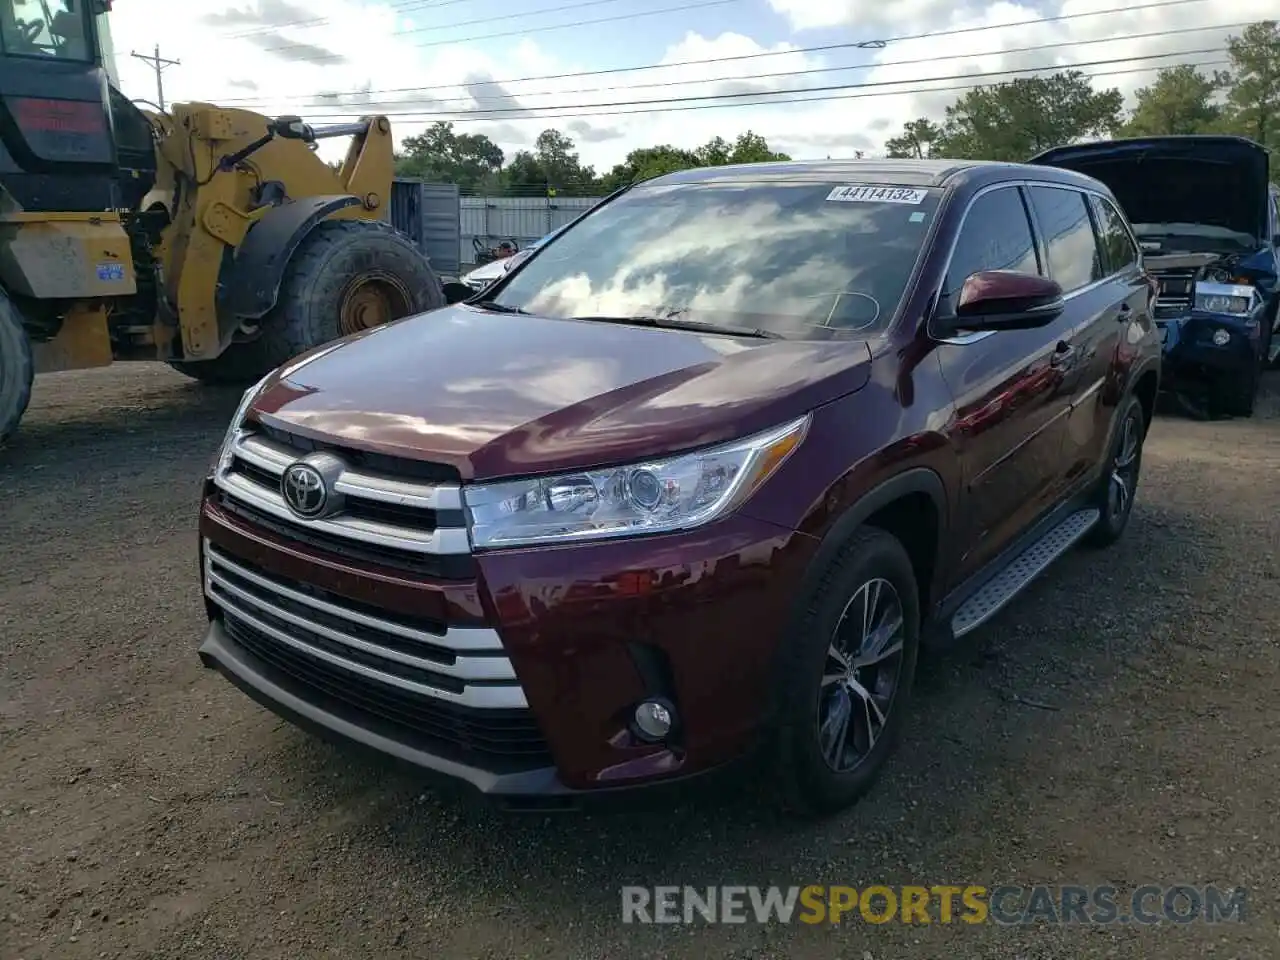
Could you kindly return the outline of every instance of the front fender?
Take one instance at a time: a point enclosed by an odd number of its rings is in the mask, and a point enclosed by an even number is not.
[[[224,267],[220,279],[220,305],[222,312],[239,318],[260,319],[276,305],[285,270],[293,254],[315,226],[339,211],[361,204],[361,200],[353,195],[322,195],[301,199],[273,208],[253,224],[233,257]]]

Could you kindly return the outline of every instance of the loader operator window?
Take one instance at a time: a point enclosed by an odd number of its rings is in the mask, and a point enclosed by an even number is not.
[[[93,53],[89,40],[90,34],[86,27],[88,20],[88,0],[0,0],[0,39],[5,56],[23,56],[48,57],[85,62],[93,62]]]

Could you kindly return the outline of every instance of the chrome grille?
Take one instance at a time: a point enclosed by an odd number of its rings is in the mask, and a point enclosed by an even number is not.
[[[1167,316],[1182,315],[1190,311],[1194,301],[1194,284],[1198,268],[1186,268],[1152,271],[1157,281],[1159,292],[1156,299],[1155,309],[1158,316]]]
[[[344,464],[332,482],[330,492],[343,500],[337,512],[317,519],[302,518],[289,507],[281,488],[281,479],[287,468],[308,454],[260,430],[245,427],[232,439],[229,463],[215,476],[215,484],[232,504],[299,531],[327,541],[351,542],[412,557],[457,557],[471,554],[459,484],[419,478],[402,478],[350,465],[354,455],[326,451],[325,456],[335,456]]]
[[[305,660],[375,688],[387,688],[419,700],[442,701],[464,707],[493,710],[525,709],[528,702],[496,632],[487,628],[451,628],[378,616],[334,595],[275,577],[227,555],[205,540],[205,594],[220,609],[231,626],[292,658]]]

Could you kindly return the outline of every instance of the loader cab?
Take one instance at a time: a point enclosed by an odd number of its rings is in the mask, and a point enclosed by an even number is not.
[[[28,212],[93,211],[135,207],[154,177],[155,163],[147,118],[108,81],[98,37],[96,15],[106,9],[103,0],[0,0],[0,186]]]

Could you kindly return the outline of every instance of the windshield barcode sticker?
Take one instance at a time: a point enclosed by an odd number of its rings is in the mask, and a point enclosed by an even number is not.
[[[879,202],[918,205],[927,197],[927,190],[896,187],[859,186],[843,186],[834,188],[827,197],[827,201],[848,202]]]

